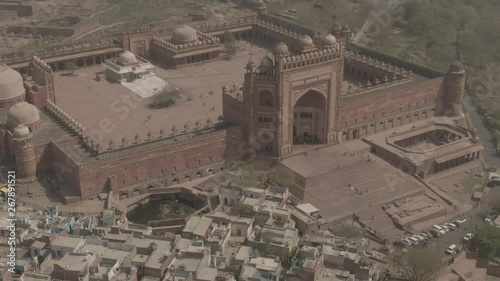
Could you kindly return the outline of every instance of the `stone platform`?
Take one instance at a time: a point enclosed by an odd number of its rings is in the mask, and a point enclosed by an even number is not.
[[[321,216],[330,222],[339,220],[348,217],[363,210],[380,205],[403,197],[414,196],[425,193],[425,186],[410,175],[405,174],[398,169],[366,150],[364,146],[339,144],[311,150],[285,159],[281,163],[305,178],[305,186],[302,201],[310,203],[320,210]]]

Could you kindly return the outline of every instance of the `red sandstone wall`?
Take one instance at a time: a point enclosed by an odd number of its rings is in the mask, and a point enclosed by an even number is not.
[[[153,34],[149,32],[144,32],[146,33],[141,33],[129,34],[122,37],[123,44],[122,48],[142,57],[148,58],[150,55],[150,44],[153,38]]]
[[[38,92],[34,92],[33,90],[29,89],[27,89],[27,93],[26,98],[30,103],[34,105],[39,109],[43,108],[46,104],[47,99],[48,99],[47,89],[45,86],[42,86],[38,87]]]
[[[240,127],[246,125],[246,117],[244,113],[246,110],[245,106],[243,102],[227,94],[222,94],[223,104],[223,116],[224,122],[226,122],[234,124],[238,124]]]
[[[373,95],[373,97],[369,97],[370,93],[364,94],[368,97],[346,102],[345,99],[340,103],[340,128],[346,128],[361,123],[385,117],[389,115],[402,113],[435,104],[437,99],[439,99],[441,94],[443,78],[436,78],[424,83],[411,86],[404,88],[395,87],[380,95]]]
[[[45,175],[53,172],[53,167],[55,166],[52,153],[54,151],[49,143],[46,144],[36,145],[34,149],[35,149],[35,158],[37,165],[37,174],[41,175]],[[77,139],[75,138],[70,138],[72,139],[65,140],[65,142],[76,143],[77,143]],[[66,163],[66,159],[65,161],[61,163]]]
[[[160,178],[164,178],[169,182],[176,179],[180,182],[195,178],[199,171],[203,176],[207,176],[207,170],[211,168],[216,172],[220,170],[221,162],[226,158],[238,157],[237,148],[242,141],[240,130],[235,128],[230,130],[225,133],[217,134],[172,146],[162,148],[155,151],[146,151],[140,154],[103,162],[90,166],[80,168],[78,181],[81,185],[80,193],[82,197],[86,197],[107,191],[106,184],[108,177],[113,175],[117,176],[118,186],[123,187]],[[187,176],[191,178],[184,178]]]
[[[79,172],[76,165],[72,159],[68,157],[58,144],[51,142],[50,146],[51,152],[51,162],[50,166],[54,172],[57,179],[63,180],[68,183],[76,190],[80,190]],[[77,139],[73,138],[64,142],[69,142],[76,143]]]

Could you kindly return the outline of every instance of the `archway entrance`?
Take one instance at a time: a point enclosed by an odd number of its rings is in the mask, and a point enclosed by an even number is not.
[[[310,90],[301,97],[295,104],[293,110],[294,114],[293,131],[293,136],[294,144],[318,144],[325,143],[326,125],[326,106],[327,102],[324,95],[316,91]]]
[[[356,130],[353,130],[352,133],[352,139],[358,139],[359,137],[359,132],[356,128]]]

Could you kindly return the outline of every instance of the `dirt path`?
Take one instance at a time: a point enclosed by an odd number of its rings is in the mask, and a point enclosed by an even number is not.
[[[96,32],[103,29],[119,25],[126,23],[123,21],[121,22],[120,22],[108,25],[98,27],[98,28],[87,32],[76,37],[73,39],[80,39],[88,35]]]
[[[98,12],[91,15],[90,16],[92,19],[93,17],[106,12],[115,8],[122,5],[123,4],[127,2],[123,2],[121,3],[120,3],[111,7],[109,7],[109,8]]]

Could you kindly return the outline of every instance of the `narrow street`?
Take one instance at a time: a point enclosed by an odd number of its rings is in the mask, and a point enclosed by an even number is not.
[[[470,232],[474,232],[475,229],[480,227],[483,223],[482,215],[491,209],[490,204],[496,200],[500,199],[500,188],[491,189],[489,195],[484,198],[485,201],[481,202],[480,206],[464,217],[468,220],[465,223],[455,230],[451,230],[445,235],[438,238],[431,238],[428,242],[428,246],[433,249],[442,257],[446,257],[445,251],[451,244],[455,244],[458,246],[464,245],[462,244],[463,238],[466,234]]]
[[[483,224],[483,220],[482,215],[491,209],[492,204],[500,199],[500,187],[491,188],[487,196],[485,196],[478,207],[470,212],[466,217],[468,221],[459,228],[453,231],[451,230],[445,235],[439,238],[433,238],[428,241],[428,245],[438,253],[442,257],[446,256],[445,251],[451,244],[455,244],[459,246],[463,245],[462,240],[467,233],[472,232]],[[489,131],[485,126],[470,97],[467,94],[464,99],[465,108],[476,131],[481,143],[485,148],[482,154],[484,161],[488,167],[500,167],[500,157],[498,157],[492,137]]]

